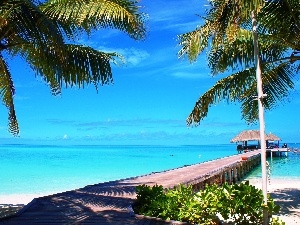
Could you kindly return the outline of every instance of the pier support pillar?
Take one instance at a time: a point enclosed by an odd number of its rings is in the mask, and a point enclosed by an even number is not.
[[[226,171],[223,171],[222,174],[222,184],[226,183]]]
[[[231,169],[227,171],[228,175],[228,183],[231,184],[232,184],[232,170]]]
[[[233,183],[236,183],[238,179],[237,178],[237,169],[235,166],[233,169]]]

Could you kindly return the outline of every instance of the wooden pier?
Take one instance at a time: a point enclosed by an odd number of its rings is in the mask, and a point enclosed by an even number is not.
[[[267,156],[272,158],[272,157],[276,156],[274,157],[278,156],[280,157],[283,156],[287,156],[288,152],[290,152],[290,149],[288,148],[274,148],[272,149],[266,149]]]
[[[162,221],[157,219],[134,215],[132,211],[131,207],[136,195],[135,190],[136,186],[144,184],[149,185],[162,185],[166,188],[171,188],[180,184],[193,185],[194,189],[197,190],[204,188],[206,184],[211,184],[216,183],[221,184],[225,182],[230,183],[234,183],[242,180],[247,173],[253,168],[260,164],[260,150],[257,150],[249,152],[202,163],[161,172],[154,172],[150,174],[126,179],[91,185],[87,186],[83,188],[38,198],[35,199],[15,215],[8,218],[0,218],[0,224],[11,225],[41,225],[78,224],[82,225],[87,224],[112,225],[150,225],[185,224],[172,221]]]

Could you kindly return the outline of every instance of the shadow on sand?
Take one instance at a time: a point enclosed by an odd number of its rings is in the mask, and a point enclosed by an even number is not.
[[[288,188],[282,189],[278,189],[274,191],[274,192],[270,194],[271,196],[274,200],[275,204],[279,205],[280,207],[280,211],[278,215],[293,215],[299,217],[300,217],[300,189],[290,188],[286,187]]]

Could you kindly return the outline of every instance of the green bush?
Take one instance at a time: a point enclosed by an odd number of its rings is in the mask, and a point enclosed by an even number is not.
[[[216,185],[206,186],[206,188],[198,192],[194,192],[191,186],[186,186],[180,185],[174,189],[164,190],[162,186],[154,185],[156,186],[150,187],[145,185],[139,186],[136,188],[137,198],[133,206],[135,213],[161,218],[166,220],[169,219],[198,224],[212,224],[216,221],[217,215],[224,220],[236,225],[257,224],[262,224],[263,218],[263,209],[265,208],[268,212],[270,216],[279,211],[279,207],[275,205],[273,199],[268,195],[268,205],[263,205],[263,196],[262,191],[247,183],[233,184],[235,185],[224,184],[220,187]],[[270,224],[275,225],[280,225],[285,224],[278,219],[272,219]]]
[[[156,185],[152,187],[145,185],[141,185],[136,187],[137,198],[134,204],[133,203],[133,207],[135,211],[144,215],[150,216],[154,216],[156,217],[160,215],[160,213],[164,211],[163,206],[165,204],[166,200],[166,195],[162,186],[160,186]]]

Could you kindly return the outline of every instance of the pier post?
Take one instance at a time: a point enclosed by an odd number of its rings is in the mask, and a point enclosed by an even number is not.
[[[222,184],[226,183],[226,171],[223,171],[222,176]]]
[[[228,175],[228,183],[231,184],[232,184],[232,170],[231,169],[227,171]]]
[[[241,168],[240,164],[237,168],[237,181],[240,181],[241,179]]]
[[[237,169],[235,166],[233,169],[233,183],[236,183],[237,181]]]

